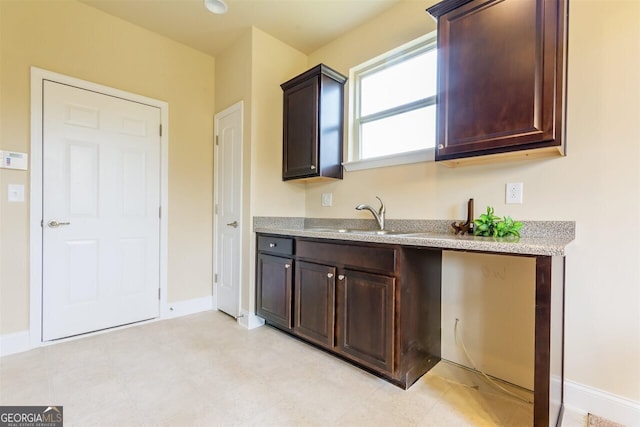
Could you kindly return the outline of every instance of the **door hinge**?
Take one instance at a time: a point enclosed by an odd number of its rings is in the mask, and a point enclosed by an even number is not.
[[[217,216],[218,212],[218,205],[217,202],[214,206],[214,214],[216,214]]]
[[[161,220],[162,210],[161,205],[159,208],[159,217]]]
[[[218,281],[218,274],[216,274],[218,273],[214,274],[214,283],[217,283]]]
[[[160,124],[159,127],[159,136],[162,136],[162,124]]]
[[[215,135],[215,145],[218,146],[219,144],[219,140],[218,135]]]
[[[159,287],[158,292],[158,298],[160,301],[161,297],[161,290]]]
[[[43,219],[41,219],[41,223],[40,224],[42,229],[43,225]]]

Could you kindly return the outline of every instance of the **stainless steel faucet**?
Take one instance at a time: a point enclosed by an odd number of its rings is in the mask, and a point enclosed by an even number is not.
[[[371,206],[364,204],[360,204],[355,207],[356,210],[369,210],[376,220],[380,230],[384,230],[385,224],[385,217],[386,209],[384,204],[382,200],[377,196],[375,197],[380,201],[381,205],[378,211],[374,210]]]

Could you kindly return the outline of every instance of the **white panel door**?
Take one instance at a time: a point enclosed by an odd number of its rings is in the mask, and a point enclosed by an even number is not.
[[[215,125],[217,138],[215,154],[216,158],[216,201],[216,246],[217,308],[235,317],[239,316],[240,306],[241,232],[242,205],[241,201],[242,191],[242,103],[238,103],[215,116]]]
[[[108,95],[44,80],[43,95],[43,218],[42,339],[47,341],[159,317],[159,293],[160,119],[160,109]]]

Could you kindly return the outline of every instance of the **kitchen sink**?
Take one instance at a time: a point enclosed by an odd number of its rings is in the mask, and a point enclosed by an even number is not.
[[[404,232],[397,231],[391,230],[351,230],[350,232],[357,234],[379,235],[403,235],[406,233]]]
[[[425,237],[432,233],[416,233],[399,231],[391,230],[369,230],[359,229],[337,228],[310,228],[306,229],[307,231],[340,233],[351,234],[378,235],[393,235],[397,236],[418,237],[422,236]]]
[[[351,230],[343,228],[327,228],[317,227],[314,227],[310,228],[306,228],[305,231],[316,232],[322,232],[341,233],[346,233],[351,231]]]

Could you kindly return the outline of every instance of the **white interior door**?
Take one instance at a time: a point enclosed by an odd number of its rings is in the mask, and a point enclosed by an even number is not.
[[[159,316],[159,303],[160,109],[115,97],[50,81],[43,81],[43,217],[42,340],[47,341],[153,318]]]
[[[239,317],[240,307],[242,212],[241,196],[242,192],[242,145],[243,141],[242,130],[242,101],[215,115],[216,142],[215,153],[216,162],[215,187],[215,223],[216,235],[215,270],[217,297],[217,308],[235,317]]]

